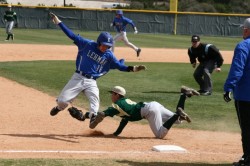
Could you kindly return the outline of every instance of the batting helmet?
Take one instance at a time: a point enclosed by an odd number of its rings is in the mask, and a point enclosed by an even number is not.
[[[97,39],[97,42],[100,46],[100,44],[112,47],[113,45],[113,38],[111,34],[107,32],[101,32]]]
[[[122,10],[118,10],[117,9],[116,14],[123,15],[123,11]]]

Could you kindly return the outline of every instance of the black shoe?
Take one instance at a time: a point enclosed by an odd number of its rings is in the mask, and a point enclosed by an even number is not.
[[[90,121],[89,128],[94,129],[96,126],[97,125],[96,120],[96,115],[93,114],[90,119]]]
[[[203,91],[205,92],[201,92],[200,95],[207,96],[211,95],[212,93],[209,91]]]
[[[52,108],[52,110],[50,111],[50,115],[52,116],[56,116],[54,115],[58,114],[58,112],[62,111],[60,110],[56,107]]]
[[[237,162],[235,162],[234,161],[233,166],[250,166],[250,157],[246,157],[244,154],[241,159]]]
[[[106,117],[105,116],[104,112],[98,112],[97,115],[92,115],[92,118],[91,116],[90,121],[89,128],[93,129],[102,121],[104,121],[102,120]]]
[[[14,40],[14,34],[12,34],[11,37],[12,40]]]
[[[139,47],[137,51],[136,50],[137,54],[137,57],[141,56],[140,55],[141,49]]]

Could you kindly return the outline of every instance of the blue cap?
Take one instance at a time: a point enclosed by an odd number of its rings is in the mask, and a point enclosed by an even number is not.
[[[112,47],[113,45],[113,38],[111,34],[107,32],[101,32],[97,39],[97,43],[100,44]]]
[[[116,14],[123,15],[123,11],[122,10],[118,10],[117,9]]]

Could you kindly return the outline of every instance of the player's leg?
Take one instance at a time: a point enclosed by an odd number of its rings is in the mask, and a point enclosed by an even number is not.
[[[166,135],[168,131],[168,129],[163,126],[162,125],[162,120],[161,111],[160,111],[162,107],[158,102],[149,102],[151,103],[147,103],[142,109],[141,107],[141,113],[142,117],[148,120],[150,127],[152,131],[157,138],[164,138]]]
[[[249,143],[250,137],[250,129],[249,131],[250,122],[249,120],[250,114],[249,110],[250,106],[250,102],[243,101],[239,101],[235,100],[235,106],[239,123],[241,130],[241,135],[242,147],[243,151],[242,162],[241,159],[238,163],[244,165],[242,164],[249,165],[250,165],[250,141]]]
[[[125,44],[126,45],[135,50],[136,52],[138,49],[138,47],[137,47],[131,43],[129,42],[125,31],[123,34],[123,41]]]
[[[11,28],[12,30],[11,25],[11,23],[13,28],[13,22],[9,21],[7,22],[6,23],[6,31],[7,37],[5,41],[9,41],[10,38],[12,33],[11,32]]]
[[[204,78],[203,80],[204,69],[203,64],[199,64],[195,70],[193,76],[197,83],[199,84],[200,88],[199,92],[205,91],[204,90]]]
[[[59,112],[63,110],[67,107],[70,102],[72,102],[75,97],[83,90],[83,86],[82,85],[84,81],[82,76],[76,73],[75,73],[69,81],[65,86],[61,92],[57,99],[57,106],[53,108],[52,109],[50,113],[51,116],[54,116]]]
[[[214,69],[214,61],[212,60],[210,60],[204,64],[204,88],[205,92],[208,92],[203,94],[204,95],[211,95],[212,91],[212,82],[211,75]]]
[[[113,41],[112,53],[113,52],[114,52],[115,45],[116,41],[118,41],[122,40],[123,36],[122,33],[118,33],[114,36]]]
[[[83,91],[87,98],[88,98],[89,102],[89,114],[90,122],[89,127],[93,129],[97,124],[96,125],[96,121],[95,123],[97,112],[98,114],[100,100],[99,97],[99,89],[98,89],[96,81],[92,79],[89,79],[85,81],[85,85],[88,87]]]

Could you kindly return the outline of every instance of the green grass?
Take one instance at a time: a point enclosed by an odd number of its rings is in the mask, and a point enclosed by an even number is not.
[[[183,35],[179,35],[157,34],[150,34],[140,33],[136,35],[130,32],[127,33],[129,41],[138,46],[138,47],[161,48],[179,48],[186,49],[191,46],[190,40],[191,36]],[[61,30],[57,29],[51,30],[45,29],[41,30],[35,29],[14,29],[13,31],[15,35],[15,39],[14,43],[24,44],[60,44],[69,45],[73,42],[67,38]],[[201,41],[207,43],[211,43],[217,46],[221,50],[233,50],[235,46],[242,38],[240,37],[221,37],[205,36],[201,36]],[[80,34],[80,35],[93,40],[97,40],[96,39],[100,32],[93,32],[85,31],[73,30],[75,34]],[[116,45],[119,46],[126,47],[123,42],[117,42]],[[0,44],[8,43],[9,42],[4,42],[5,36],[0,40]],[[0,34],[6,34],[3,28],[0,29]],[[114,35],[115,35],[115,32],[110,32]]]
[[[182,163],[162,162],[156,162],[158,161],[153,162],[147,161],[127,160],[111,160],[105,159],[107,160],[100,159],[96,160],[90,159],[80,160],[76,160],[68,159],[70,160],[62,159],[0,159],[0,166],[14,165],[17,166],[61,166],[65,165],[70,166],[98,166],[102,165],[107,166],[118,166],[116,165],[123,166],[230,166],[233,164],[216,164],[196,163]]]

